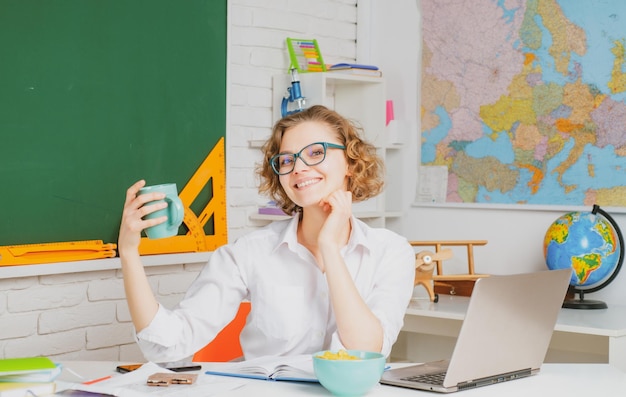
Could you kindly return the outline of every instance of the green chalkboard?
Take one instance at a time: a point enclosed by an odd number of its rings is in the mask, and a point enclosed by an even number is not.
[[[226,130],[226,64],[227,0],[0,0],[0,245],[6,245],[99,239],[116,243],[126,188],[143,177],[150,184],[176,182],[180,191]]]

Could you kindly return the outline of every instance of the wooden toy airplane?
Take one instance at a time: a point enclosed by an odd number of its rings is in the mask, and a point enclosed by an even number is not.
[[[465,283],[472,283],[481,277],[489,276],[485,274],[475,274],[474,269],[473,247],[486,245],[488,241],[482,240],[460,240],[458,241],[410,241],[409,243],[415,247],[434,247],[434,252],[428,250],[424,250],[416,252],[416,260],[415,265],[416,269],[414,286],[420,285],[424,286],[427,291],[432,302],[438,302],[439,296],[436,292],[435,287],[449,288],[449,295],[455,295],[458,284]],[[453,257],[453,252],[451,248],[442,248],[453,246],[467,246],[468,274],[453,274],[447,275],[443,273],[443,261]],[[437,270],[435,274],[435,264]]]

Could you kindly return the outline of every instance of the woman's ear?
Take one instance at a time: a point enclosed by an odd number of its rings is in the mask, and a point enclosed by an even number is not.
[[[353,171],[354,165],[349,163],[348,162],[346,176],[351,177],[354,175]]]

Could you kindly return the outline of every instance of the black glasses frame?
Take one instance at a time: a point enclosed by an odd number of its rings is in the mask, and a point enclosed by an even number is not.
[[[285,175],[291,173],[295,168],[295,163],[299,157],[305,165],[309,166],[313,166],[322,163],[325,159],[328,148],[341,149],[345,151],[346,147],[342,145],[326,142],[314,142],[302,148],[299,152],[295,153],[280,153],[273,156],[269,160],[273,170],[277,175]],[[322,145],[324,152],[321,160],[314,163],[308,163],[302,156],[302,152],[314,145]],[[280,166],[276,161],[282,156],[291,156],[292,160],[292,166],[290,170],[285,172],[280,172]]]

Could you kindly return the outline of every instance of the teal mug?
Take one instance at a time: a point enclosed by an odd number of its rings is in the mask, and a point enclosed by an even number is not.
[[[165,208],[154,212],[145,216],[144,219],[151,219],[163,216],[167,216],[168,220],[163,223],[145,229],[146,236],[151,239],[157,239],[171,237],[177,235],[179,227],[182,223],[184,214],[184,209],[181,201],[178,195],[176,184],[171,183],[169,184],[164,184],[144,187],[139,190],[138,195],[156,192],[164,193],[166,195],[164,199],[149,202],[144,205],[155,204],[161,202],[165,202],[169,205]]]

